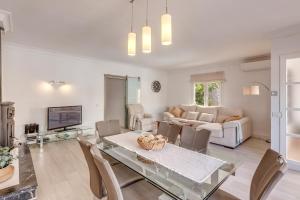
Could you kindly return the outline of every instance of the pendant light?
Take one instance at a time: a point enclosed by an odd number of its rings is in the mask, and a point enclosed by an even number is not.
[[[130,33],[128,35],[128,55],[131,56],[135,56],[136,54],[136,34],[137,33],[133,32],[133,6],[134,0],[132,0],[130,1],[131,5],[131,24]]]
[[[172,25],[171,16],[172,15],[168,14],[168,0],[166,0],[166,13],[161,16],[161,44],[164,45],[171,45],[172,43]]]
[[[152,27],[148,26],[148,0],[145,1],[147,1],[146,10],[146,23],[144,27],[142,29],[142,52],[145,53],[151,53],[151,28]]]

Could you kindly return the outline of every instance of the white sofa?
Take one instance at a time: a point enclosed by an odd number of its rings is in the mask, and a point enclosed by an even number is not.
[[[186,124],[191,125],[199,130],[204,129],[211,131],[210,142],[216,144],[222,145],[227,147],[234,148],[246,140],[251,136],[251,120],[247,117],[243,116],[243,112],[241,109],[237,109],[221,107],[206,107],[194,105],[180,105],[176,107],[179,107],[183,112],[180,117],[176,117],[169,112],[171,108],[170,107],[168,112],[164,112],[164,121],[170,121],[170,122]],[[204,121],[200,121],[199,119],[202,113],[213,114],[213,118],[211,122]],[[197,119],[192,120],[187,118],[187,112],[199,112]],[[223,119],[228,116],[239,116],[240,120],[235,120],[223,123]]]

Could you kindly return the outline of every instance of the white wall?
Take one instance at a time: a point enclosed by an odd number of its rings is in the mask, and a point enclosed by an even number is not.
[[[269,86],[270,86],[270,70],[249,72],[244,72],[240,70],[240,62],[233,62],[231,63],[227,63],[196,67],[176,70],[170,73],[168,81],[168,105],[175,105],[183,103],[193,103],[193,85],[190,80],[190,76],[193,74],[211,72],[220,71],[224,71],[226,80],[223,84],[222,104],[227,107],[242,108],[247,116],[251,118],[253,122],[253,132],[254,136],[265,139],[270,137],[270,93],[262,87],[261,90],[261,95],[257,96],[243,96],[242,91],[242,87],[247,85],[252,82],[257,81],[262,82]]]
[[[120,63],[74,57],[66,55],[58,54],[38,49],[32,49],[17,45],[7,44],[3,48],[3,95],[4,101],[12,101],[16,103],[16,136],[19,137],[23,135],[24,124],[29,123],[39,123],[42,129],[46,129],[46,108],[50,106],[79,105],[83,105],[83,123],[87,125],[93,125],[95,121],[104,119],[104,74],[139,76],[141,77],[141,100],[145,108],[145,112],[152,113],[157,119],[165,108],[167,101],[166,91],[167,83],[167,73],[163,71],[127,65]],[[158,94],[151,91],[151,81],[158,80],[162,83],[162,89]],[[68,84],[59,88],[50,87],[47,82],[53,80],[59,80],[64,81]]]

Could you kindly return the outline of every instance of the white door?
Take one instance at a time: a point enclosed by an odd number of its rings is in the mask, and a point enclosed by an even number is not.
[[[281,64],[280,65],[280,108],[282,116],[280,123],[280,153],[284,155],[288,161],[289,165],[289,168],[293,169],[300,170],[300,53],[286,56],[281,56],[280,59]]]

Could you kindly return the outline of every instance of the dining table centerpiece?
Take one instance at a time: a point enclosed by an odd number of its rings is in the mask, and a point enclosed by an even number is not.
[[[12,148],[6,147],[0,147],[0,183],[4,182],[11,178],[13,176],[14,172],[14,167],[12,164],[12,162],[14,158],[11,152]]]
[[[141,148],[142,148],[146,150],[159,150],[163,149],[168,140],[169,139],[161,135],[145,134],[140,136],[137,139],[137,141]]]

